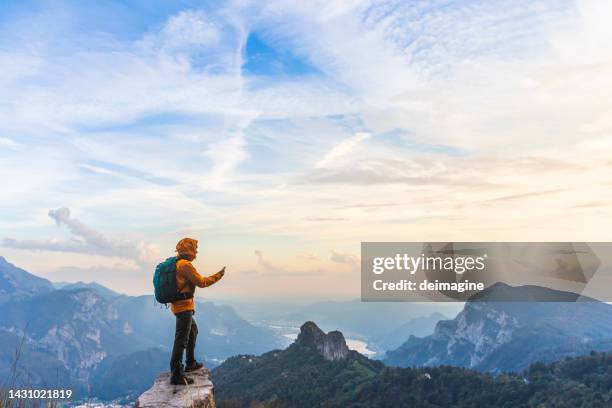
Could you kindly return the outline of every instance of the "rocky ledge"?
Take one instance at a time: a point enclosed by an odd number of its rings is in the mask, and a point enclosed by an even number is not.
[[[186,374],[195,380],[193,384],[183,386],[170,384],[170,372],[164,372],[158,375],[152,387],[139,397],[135,405],[136,408],[157,408],[161,407],[176,408],[215,408],[214,394],[210,371],[204,368]]]

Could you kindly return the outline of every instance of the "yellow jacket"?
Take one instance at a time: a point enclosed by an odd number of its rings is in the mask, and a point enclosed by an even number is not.
[[[223,272],[218,272],[208,277],[200,275],[196,269],[189,260],[183,259],[179,259],[176,264],[176,275],[177,289],[179,293],[190,293],[195,292],[195,287],[207,287],[219,281],[223,276]],[[171,305],[171,310],[174,314],[179,313],[184,311],[195,310],[195,302],[193,298],[173,302]]]

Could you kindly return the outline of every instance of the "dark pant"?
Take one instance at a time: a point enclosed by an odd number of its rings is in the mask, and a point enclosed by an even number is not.
[[[198,332],[198,328],[194,319],[193,318],[193,311],[185,311],[176,314],[176,322],[175,335],[170,365],[173,374],[180,372],[183,356],[183,350],[186,350],[186,363],[188,364],[195,361],[194,351]]]

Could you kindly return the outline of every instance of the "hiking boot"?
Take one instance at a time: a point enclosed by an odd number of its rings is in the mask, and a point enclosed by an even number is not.
[[[182,372],[177,374],[173,374],[171,377],[170,382],[173,385],[186,385],[193,384],[194,380],[191,378],[184,376]]]
[[[194,360],[194,361],[187,363],[185,368],[185,372],[187,372],[194,371],[203,367],[203,363],[199,362]]]
[[[170,383],[173,385],[184,385],[193,384],[194,380],[184,375],[185,373],[183,369],[183,365],[180,363],[171,362],[171,374]]]

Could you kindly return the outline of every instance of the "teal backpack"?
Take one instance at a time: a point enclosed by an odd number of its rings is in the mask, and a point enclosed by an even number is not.
[[[193,293],[179,293],[176,284],[176,265],[177,257],[170,257],[157,265],[154,273],[153,282],[155,297],[156,302],[164,304],[171,303],[179,300],[183,300],[193,298]]]

